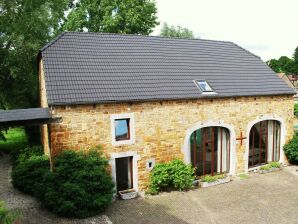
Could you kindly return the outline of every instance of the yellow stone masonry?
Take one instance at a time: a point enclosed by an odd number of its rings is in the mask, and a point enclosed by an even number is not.
[[[54,106],[52,111],[55,116],[62,116],[62,122],[57,124],[52,124],[50,132],[51,148],[53,155],[64,149],[88,149],[102,144],[105,155],[109,158],[111,154],[115,152],[136,151],[140,157],[138,164],[138,180],[139,190],[144,190],[147,186],[149,178],[149,171],[146,170],[146,160],[150,158],[155,158],[156,163],[169,161],[175,158],[183,159],[184,155],[182,149],[183,148],[187,130],[199,122],[218,121],[234,126],[236,137],[239,137],[241,132],[246,136],[249,123],[264,116],[277,117],[283,120],[286,132],[285,141],[287,142],[293,135],[293,96],[268,96],[264,97],[245,97],[214,99],[183,100],[127,103],[118,103],[90,105],[64,106]],[[135,144],[129,145],[113,146],[111,132],[111,114],[133,113],[135,121]],[[244,156],[248,139],[244,139],[242,147],[237,140],[236,148],[236,173],[240,173],[245,172],[245,166],[247,162]],[[231,138],[231,142],[236,140]]]

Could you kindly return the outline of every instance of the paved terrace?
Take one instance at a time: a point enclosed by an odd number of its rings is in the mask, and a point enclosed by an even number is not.
[[[209,224],[253,224],[294,224],[298,223],[298,176],[297,167],[287,167],[283,171],[266,174],[250,174],[248,178],[243,180],[237,179],[227,184],[220,185],[204,189],[198,189],[187,192],[178,192],[164,193],[158,196],[151,196],[144,199],[140,198],[128,201],[118,201],[111,206],[106,213],[113,223],[130,224],[144,223],[148,224],[167,223],[196,224],[200,223]]]

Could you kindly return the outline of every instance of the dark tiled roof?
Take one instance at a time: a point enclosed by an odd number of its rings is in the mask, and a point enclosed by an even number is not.
[[[46,123],[50,120],[52,120],[52,117],[50,113],[49,108],[30,108],[28,109],[5,110],[0,110],[0,126],[5,125],[17,125],[34,124],[34,122],[41,123]]]
[[[47,96],[49,105],[109,102],[158,100],[175,99],[194,99],[208,97],[250,96],[265,95],[294,94],[293,90],[270,69],[260,58],[231,42],[216,41],[197,39],[176,39],[148,36],[87,33],[70,32],[63,34],[41,49],[41,55],[44,61],[44,66]],[[207,80],[217,95],[203,95],[192,80]]]

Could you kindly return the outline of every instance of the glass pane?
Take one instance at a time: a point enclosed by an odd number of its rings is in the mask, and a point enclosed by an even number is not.
[[[128,131],[129,126],[128,124],[129,120],[127,119],[122,119],[118,120],[115,120],[115,133],[116,139],[124,139],[129,138],[129,129]]]
[[[202,175],[203,171],[203,159],[202,140],[202,129],[199,129],[192,133],[190,141],[191,141],[191,160],[193,167],[194,167],[198,168],[196,170],[197,175]]]
[[[206,81],[198,81],[198,84],[200,88],[203,92],[206,92],[213,91],[209,85]]]
[[[268,121],[263,121],[254,125],[250,131],[249,140],[249,167],[256,166],[258,166],[262,164],[267,163],[266,158],[267,158],[268,142]]]
[[[217,162],[218,160],[217,168],[217,172],[229,172],[229,139],[230,139],[229,135],[229,131],[225,128],[218,128],[218,139],[217,143],[218,147],[218,154],[217,152],[218,157]]]
[[[266,158],[267,151],[268,137],[268,121],[262,121],[261,124],[260,128],[261,138],[261,153],[260,151],[261,155],[261,159],[260,162],[261,164],[266,163],[267,163]]]
[[[226,172],[230,172],[230,135],[228,130],[226,129],[225,128],[226,142],[226,165],[227,163],[226,168]]]
[[[280,145],[280,126],[279,122],[275,121],[274,122],[273,138],[274,144],[274,161],[279,161],[279,155],[280,149],[279,151]]]
[[[211,127],[206,127],[208,128],[204,128],[205,136],[205,143],[204,141],[205,149],[205,172],[207,174],[211,174],[212,172],[212,171],[216,173],[217,167],[217,143],[216,145],[217,139],[215,138],[217,135],[217,128]],[[213,168],[212,165],[212,160],[213,162]]]

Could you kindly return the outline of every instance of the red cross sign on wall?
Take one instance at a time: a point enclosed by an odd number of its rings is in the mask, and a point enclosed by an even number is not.
[[[246,137],[242,136],[242,132],[241,130],[240,137],[238,138],[236,138],[236,140],[240,140],[240,144],[242,147],[242,143],[245,138],[246,140]]]

